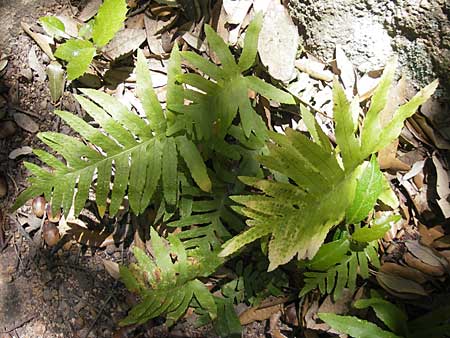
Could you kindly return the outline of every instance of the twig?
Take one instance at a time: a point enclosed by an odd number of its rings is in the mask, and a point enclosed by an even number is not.
[[[152,1],[147,1],[144,5],[131,12],[127,14],[127,17],[131,17],[141,13],[145,11],[149,6],[151,2]]]
[[[84,334],[84,338],[87,338],[89,334],[92,330],[98,320],[102,314],[105,309],[107,304],[109,303],[113,296],[112,292],[108,297],[107,299],[100,310],[96,317],[92,323],[89,327],[85,335]]]

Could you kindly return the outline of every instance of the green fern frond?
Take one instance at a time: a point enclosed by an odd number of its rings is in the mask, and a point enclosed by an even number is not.
[[[50,200],[54,211],[62,208],[66,215],[74,204],[75,216],[81,211],[88,196],[89,189],[95,179],[96,201],[102,216],[106,210],[108,197],[110,193],[109,214],[114,215],[118,210],[127,191],[131,209],[137,214],[142,213],[149,204],[159,185],[161,184],[165,202],[169,205],[176,205],[178,198],[178,172],[180,168],[179,157],[184,160],[194,180],[203,191],[211,191],[211,184],[202,156],[193,141],[185,135],[166,137],[167,121],[162,108],[154,92],[148,67],[143,55],[139,51],[136,69],[138,94],[146,114],[146,119],[129,110],[115,98],[99,91],[88,89],[80,90],[85,96],[75,96],[81,107],[102,127],[97,129],[71,113],[62,111],[54,112],[83,137],[84,143],[76,138],[53,132],[40,133],[38,137],[64,159],[64,163],[52,155],[42,151],[35,151],[36,155],[53,170],[49,173],[31,164],[25,164],[34,176],[30,181],[32,185],[17,200],[14,206],[16,208],[32,197],[43,194]],[[179,73],[173,69],[180,67],[177,47],[173,49],[168,82],[172,88],[177,87],[175,77]],[[169,97],[168,102],[179,100]]]
[[[269,98],[282,103],[294,104],[295,102],[291,95],[278,89],[254,76],[244,76],[242,73],[248,70],[254,64],[257,53],[258,36],[262,25],[262,14],[258,14],[250,24],[247,30],[242,54],[237,65],[227,45],[209,25],[205,25],[206,38],[212,51],[217,55],[221,62],[222,67],[217,66],[211,62],[192,52],[181,52],[182,56],[189,64],[202,72],[209,79],[197,74],[187,74],[179,75],[176,79],[198,90],[185,90],[185,97],[192,102],[188,107],[181,105],[168,107],[183,114],[187,128],[192,134],[195,130],[196,139],[210,139],[214,136],[224,137],[232,123],[238,111],[242,128],[246,137],[250,137],[252,131],[259,137],[264,139],[266,129],[263,120],[254,110],[248,97],[248,90],[253,90]]]
[[[342,292],[345,287],[349,288],[352,292],[355,290],[357,275],[359,275],[366,280],[369,276],[369,269],[368,264],[370,263],[378,268],[380,265],[377,252],[377,246],[376,242],[369,243],[362,251],[350,251],[350,256],[348,253],[349,247],[345,250],[345,254],[341,255],[336,250],[333,254],[334,258],[341,258],[338,264],[332,266],[328,266],[324,269],[318,269],[319,264],[315,264],[315,259],[310,262],[309,266],[321,271],[309,271],[304,273],[305,278],[304,280],[305,284],[300,293],[300,298],[315,288],[319,288],[321,294],[332,294],[336,300],[341,296]],[[338,241],[339,245],[347,242],[348,246],[348,240]],[[324,247],[329,244],[335,244],[335,241],[321,246]],[[327,261],[333,263],[332,259]]]
[[[168,235],[168,244],[161,238],[155,230],[151,227],[151,242],[153,259],[140,249],[135,246],[134,253],[138,263],[128,267],[120,266],[121,279],[129,290],[138,293],[141,298],[141,302],[133,308],[125,319],[121,321],[120,325],[141,324],[157,316],[166,315],[167,323],[170,326],[185,313],[193,298],[204,309],[208,312],[211,319],[215,319],[217,315],[217,308],[212,295],[207,288],[198,278],[209,276],[224,261],[217,258],[218,247],[215,245],[211,246],[207,245],[208,239],[204,238],[194,243],[194,239],[188,240],[191,235],[197,237],[198,233],[190,233],[182,232],[183,238],[176,235]]]
[[[390,143],[400,134],[404,120],[413,114],[419,106],[431,96],[438,83],[435,81],[416,94],[410,101],[398,108],[392,119],[382,127],[379,118],[379,114],[385,106],[396,63],[391,62],[387,67],[375,92],[362,128],[360,137],[352,113],[352,103],[348,101],[342,86],[335,80],[333,88],[334,112],[337,148],[333,151],[323,134],[313,121],[310,114],[303,108],[301,109],[313,140],[295,131],[287,130],[285,135],[268,133],[273,142],[268,144],[269,154],[260,158],[263,165],[288,177],[294,184],[244,178],[243,182],[261,190],[264,195],[234,196],[233,200],[243,205],[240,210],[243,215],[248,217],[249,229],[225,243],[221,256],[228,256],[245,245],[263,236],[271,235],[269,246],[269,270],[286,263],[296,256],[301,259],[314,257],[330,229],[342,221],[347,214],[351,221],[358,222],[367,210],[365,204],[371,208],[384,189],[379,170],[373,159],[364,175],[359,168],[365,159]],[[357,185],[360,189],[366,185],[374,189],[371,194],[355,193]],[[291,193],[282,193],[289,184]],[[350,206],[354,207],[351,214],[348,212]],[[343,168],[338,157],[342,158]],[[335,154],[338,148],[341,154]],[[292,198],[293,194],[299,198]]]

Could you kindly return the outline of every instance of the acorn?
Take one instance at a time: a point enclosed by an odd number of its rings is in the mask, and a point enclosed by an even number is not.
[[[46,221],[43,226],[42,231],[44,240],[47,245],[47,246],[51,247],[55,246],[58,242],[60,238],[60,234],[58,229],[55,224]]]
[[[53,215],[51,206],[48,202],[46,208],[47,213],[47,217],[50,222],[54,223],[58,223],[60,219],[61,215],[61,212],[59,211],[55,212],[57,213]]]
[[[40,196],[35,198],[34,198],[32,202],[32,210],[36,217],[40,218],[44,215],[46,206],[46,201],[44,197]]]

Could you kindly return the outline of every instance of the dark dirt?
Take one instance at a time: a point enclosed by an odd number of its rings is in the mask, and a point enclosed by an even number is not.
[[[8,158],[9,152],[22,146],[42,147],[35,134],[17,127],[15,134],[0,140],[0,172],[6,179],[8,186],[8,193],[0,202],[4,221],[0,229],[0,243],[2,248],[0,257],[0,337],[111,337],[120,319],[124,317],[128,308],[124,300],[125,290],[106,273],[100,257],[111,259],[121,259],[120,252],[94,254],[88,253],[81,254],[79,246],[53,255],[44,247],[40,236],[33,242],[28,241],[18,230],[18,225],[12,216],[5,216],[18,193],[25,185],[26,172],[22,161],[33,161],[33,156],[27,155],[13,160]],[[44,15],[68,10],[69,0],[24,0],[18,1],[0,0],[0,20],[2,24],[2,34],[0,34],[0,51],[8,56],[8,65],[6,71],[0,77],[0,93],[6,102],[2,112],[3,120],[14,121],[15,114],[26,113],[39,127],[39,131],[64,131],[64,128],[52,112],[55,107],[51,102],[47,82],[39,81],[35,73],[30,80],[23,75],[30,67],[28,63],[28,54],[31,48],[35,48],[36,54],[40,62],[45,65],[49,62],[48,58],[36,47],[34,41],[21,30],[20,21],[31,24]],[[73,111],[77,111],[70,94],[65,94],[58,108]],[[29,207],[22,210],[25,214],[30,213]]]

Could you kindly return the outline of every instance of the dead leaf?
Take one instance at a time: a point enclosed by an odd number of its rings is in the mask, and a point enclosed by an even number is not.
[[[186,32],[186,33],[182,35],[183,40],[191,47],[197,50],[197,51],[204,52],[207,50],[207,46],[205,42],[203,41],[198,37],[189,32]]]
[[[161,39],[158,39],[156,35],[158,30],[162,27],[158,22],[158,21],[148,17],[149,16],[145,16],[144,19],[145,29],[147,41],[149,48],[152,53],[156,55],[160,55],[165,54],[164,49],[163,51]]]
[[[444,275],[445,271],[442,265],[437,266],[433,266],[425,263],[421,260],[415,257],[411,254],[409,253],[405,253],[403,257],[407,265],[420,271],[430,276],[439,277],[443,275]]]
[[[267,307],[262,308],[258,308],[252,307],[243,312],[239,317],[239,318],[241,325],[246,325],[251,323],[255,321],[262,321],[270,318],[272,314],[282,311],[283,307],[283,304],[276,304],[278,305],[274,305]]]
[[[33,32],[30,28],[31,26],[25,23],[26,22],[21,22],[21,26],[28,35],[30,35],[44,52],[51,60],[55,60],[52,50],[49,43],[53,43],[53,39],[52,39],[45,35],[38,33]]]
[[[421,245],[418,241],[414,241],[410,240],[405,242],[405,244],[409,251],[417,258],[423,262],[431,266],[438,268],[447,267],[447,262],[436,254],[431,248]]]
[[[374,77],[370,74],[372,73],[371,72],[364,74],[357,82],[357,91],[361,102],[366,100],[371,97],[377,86],[381,78],[380,76]]]
[[[102,3],[102,0],[90,0],[83,8],[78,17],[78,19],[85,22],[89,20],[91,18],[97,13],[99,8]]]
[[[450,218],[450,202],[448,201],[450,194],[449,181],[449,177],[447,171],[444,167],[435,152],[432,157],[432,159],[436,169],[437,179],[436,189],[440,199],[436,201],[439,205],[443,213],[445,218]]]
[[[227,23],[234,25],[240,25],[243,21],[249,10],[253,2],[252,0],[242,0],[238,1],[230,0],[223,0],[222,5],[227,15]]]
[[[65,31],[69,36],[77,38],[79,34],[78,35],[79,27],[79,21],[78,21],[71,16],[70,10],[63,12],[63,14],[55,16],[64,24]]]
[[[418,125],[420,129],[434,145],[435,147],[439,149],[450,150],[450,142],[449,142],[442,137],[439,132],[439,129],[436,130],[436,129],[430,126],[425,117],[420,114],[414,114],[412,117],[413,121]]]
[[[33,150],[32,148],[28,146],[24,146],[24,147],[17,148],[10,152],[8,157],[13,160],[14,159],[18,158],[20,156],[31,154]]]
[[[439,226],[434,227],[429,229],[428,227],[419,222],[418,225],[418,230],[421,236],[420,241],[420,243],[426,246],[431,246],[437,239],[443,237],[444,233],[439,231],[438,228]]]
[[[102,259],[102,261],[106,271],[108,272],[108,274],[116,280],[119,280],[120,276],[119,268],[119,264],[110,260]]]
[[[38,132],[39,128],[38,124],[32,119],[27,115],[22,113],[17,113],[17,111],[14,115],[14,119],[18,126],[26,131],[30,133],[34,133]]]
[[[146,40],[146,33],[144,29],[134,29],[129,28],[121,30],[114,37],[103,49],[103,51],[107,57],[113,60],[123,55],[138,49],[141,44]]]
[[[346,90],[346,94],[350,97],[354,96],[353,95],[353,89],[355,85],[356,81],[356,73],[352,63],[348,58],[342,48],[338,44],[335,50],[335,54],[336,66],[340,73],[340,77],[343,84]]]
[[[401,298],[408,299],[413,299],[428,295],[424,288],[420,284],[416,282],[399,276],[386,273],[380,271],[376,274],[376,278],[379,284],[387,291],[392,294]]]
[[[125,23],[126,27],[126,28],[139,29],[145,29],[144,17],[147,16],[143,13],[136,15],[128,18]]]
[[[410,170],[411,167],[397,158],[397,151],[399,140],[397,139],[381,150],[379,152],[378,156],[378,160],[381,169],[389,169],[395,171],[405,171]]]
[[[28,53],[28,65],[29,65],[31,69],[35,71],[37,76],[37,80],[40,82],[44,82],[47,76],[45,73],[45,69],[44,67],[39,61],[36,55],[35,48],[33,45]]]
[[[303,58],[295,61],[295,65],[298,69],[316,79],[322,80],[328,82],[333,81],[333,74],[330,70],[325,70],[325,66],[324,64],[308,58],[303,57]]]
[[[441,237],[433,242],[432,245],[434,248],[439,249],[449,249],[450,247],[450,235],[446,235],[446,236]]]
[[[270,75],[274,78],[286,82],[292,79],[295,75],[295,61],[299,40],[298,29],[294,24],[286,8],[282,5],[274,1],[270,5],[264,17],[263,25],[259,36],[258,51],[263,65],[267,67]]]
[[[404,266],[394,263],[390,262],[386,262],[380,267],[379,271],[387,274],[396,275],[407,279],[412,280],[420,284],[424,284],[428,280],[426,276],[420,271],[414,268],[408,266]]]
[[[341,297],[337,300],[333,300],[332,296],[328,295],[320,306],[317,312],[320,313],[328,313],[343,314],[347,314],[351,308],[351,304],[353,300],[353,293],[348,288],[344,288]]]

